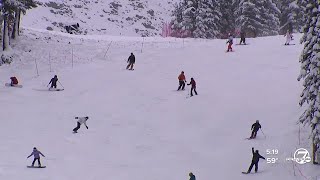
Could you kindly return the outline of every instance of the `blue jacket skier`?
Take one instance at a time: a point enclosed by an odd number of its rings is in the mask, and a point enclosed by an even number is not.
[[[33,149],[33,152],[26,158],[32,157],[30,156],[34,156],[34,159],[32,163],[32,167],[33,167],[36,160],[38,161],[39,168],[40,166],[41,168],[40,155],[44,157],[46,157],[38,150],[37,149],[35,146]]]

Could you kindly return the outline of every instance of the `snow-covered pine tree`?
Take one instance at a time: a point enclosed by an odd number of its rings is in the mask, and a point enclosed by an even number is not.
[[[272,2],[272,0],[262,0],[258,1],[254,0],[241,0],[237,9],[236,12],[237,17],[236,20],[237,27],[239,27],[243,30],[250,36],[256,37],[257,35],[261,36],[274,35],[278,34],[279,26],[279,16],[280,12],[275,3]]]
[[[220,33],[222,38],[227,38],[229,33],[233,33],[235,31],[236,25],[236,16],[235,12],[238,7],[240,2],[239,1],[241,0],[219,0],[220,4],[220,12],[222,13],[221,22],[220,21],[221,25]]]
[[[288,30],[291,32],[300,32],[301,28],[303,24],[303,8],[298,4],[297,0],[278,0],[277,3],[277,5],[281,12],[280,19],[280,34],[285,34]]]
[[[182,30],[187,32],[191,34],[189,35],[192,37],[194,37],[194,32],[196,29],[197,18],[198,12],[198,5],[199,0],[184,0],[183,4],[182,2],[184,9],[182,15],[183,18],[182,23]]]
[[[37,7],[37,5],[35,1],[33,0],[16,0],[17,2],[15,8],[15,12],[14,23],[12,33],[12,39],[15,39],[19,34],[20,23],[21,17],[21,12],[25,14],[27,10]]]
[[[183,10],[183,6],[181,2],[180,3],[176,3],[174,6],[174,10],[172,12],[173,20],[172,18],[170,25],[171,23],[171,29],[172,31],[171,36],[177,37],[181,37],[182,26],[183,16],[182,17]]]
[[[237,27],[240,27],[242,31],[245,31],[248,36],[257,37],[258,33],[260,33],[260,29],[264,28],[263,27],[263,25],[260,20],[260,11],[256,4],[254,0],[241,0],[238,7],[236,11],[237,16],[236,21]]]
[[[14,0],[2,0],[2,9],[1,9],[3,17],[3,29],[2,38],[3,44],[2,42],[3,50],[4,51],[9,50],[11,49],[9,39],[9,19],[13,19],[14,10],[17,2]]]
[[[279,17],[281,13],[277,6],[276,5],[272,0],[261,0],[257,2],[261,2],[260,7],[260,15],[262,24],[264,25],[262,29],[260,30],[262,31],[261,34],[263,36],[278,35],[279,30],[280,26],[280,22]]]
[[[219,4],[220,6],[219,0],[211,0],[209,1],[199,1],[198,9],[197,10],[196,25],[196,29],[194,32],[194,37],[199,38],[215,38],[220,34],[221,26],[220,20],[222,15],[220,9],[221,11]]]
[[[300,43],[304,43],[304,48],[299,61],[301,64],[301,70],[297,81],[304,80],[303,85],[304,89],[301,94],[300,106],[306,105],[306,109],[299,119],[300,123],[309,125],[311,126],[313,143],[313,155],[314,155],[317,150],[319,151],[318,147],[320,146],[320,92],[320,41],[320,21],[319,2],[314,0],[303,0],[306,5],[305,14],[305,25],[303,28],[303,36]],[[313,156],[313,160],[315,164],[315,156]]]

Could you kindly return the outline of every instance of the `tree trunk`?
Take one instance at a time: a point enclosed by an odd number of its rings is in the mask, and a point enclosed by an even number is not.
[[[20,30],[21,16],[21,10],[19,10],[18,15],[18,29],[17,34],[18,32],[18,36],[20,36]]]
[[[18,10],[20,9],[16,10],[15,14],[14,23],[12,31],[12,39],[16,39],[19,34],[19,28],[20,14],[20,10]]]
[[[11,49],[10,47],[9,40],[9,34],[8,30],[9,32],[8,23],[8,15],[6,14],[5,13],[4,18],[3,22],[4,20],[3,35],[3,51],[5,51]]]

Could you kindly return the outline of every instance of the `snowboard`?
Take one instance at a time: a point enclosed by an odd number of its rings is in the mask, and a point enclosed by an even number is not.
[[[249,174],[246,172],[242,172],[242,174]]]
[[[49,91],[63,91],[65,89],[53,88],[49,88]]]
[[[295,44],[291,44],[285,45],[284,43],[284,46],[297,45]]]
[[[46,166],[26,166],[29,168],[46,168]]]
[[[19,85],[15,85],[11,86],[11,84],[9,83],[5,83],[5,86],[10,87],[14,87],[21,88],[24,86],[17,84]]]
[[[232,52],[236,52],[233,50],[231,51],[224,51],[227,53]]]
[[[238,45],[250,45],[248,44],[235,44]]]

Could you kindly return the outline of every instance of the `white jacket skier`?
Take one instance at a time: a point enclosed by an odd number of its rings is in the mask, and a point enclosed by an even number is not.
[[[288,30],[286,34],[285,33],[286,41],[285,45],[289,45],[291,41],[293,36],[292,35]]]
[[[77,123],[77,127],[72,130],[76,133],[77,133],[77,130],[80,129],[80,128],[83,123],[88,130],[88,127],[86,123],[86,121],[90,118],[88,116],[86,117],[75,117],[75,119],[78,119]]]

